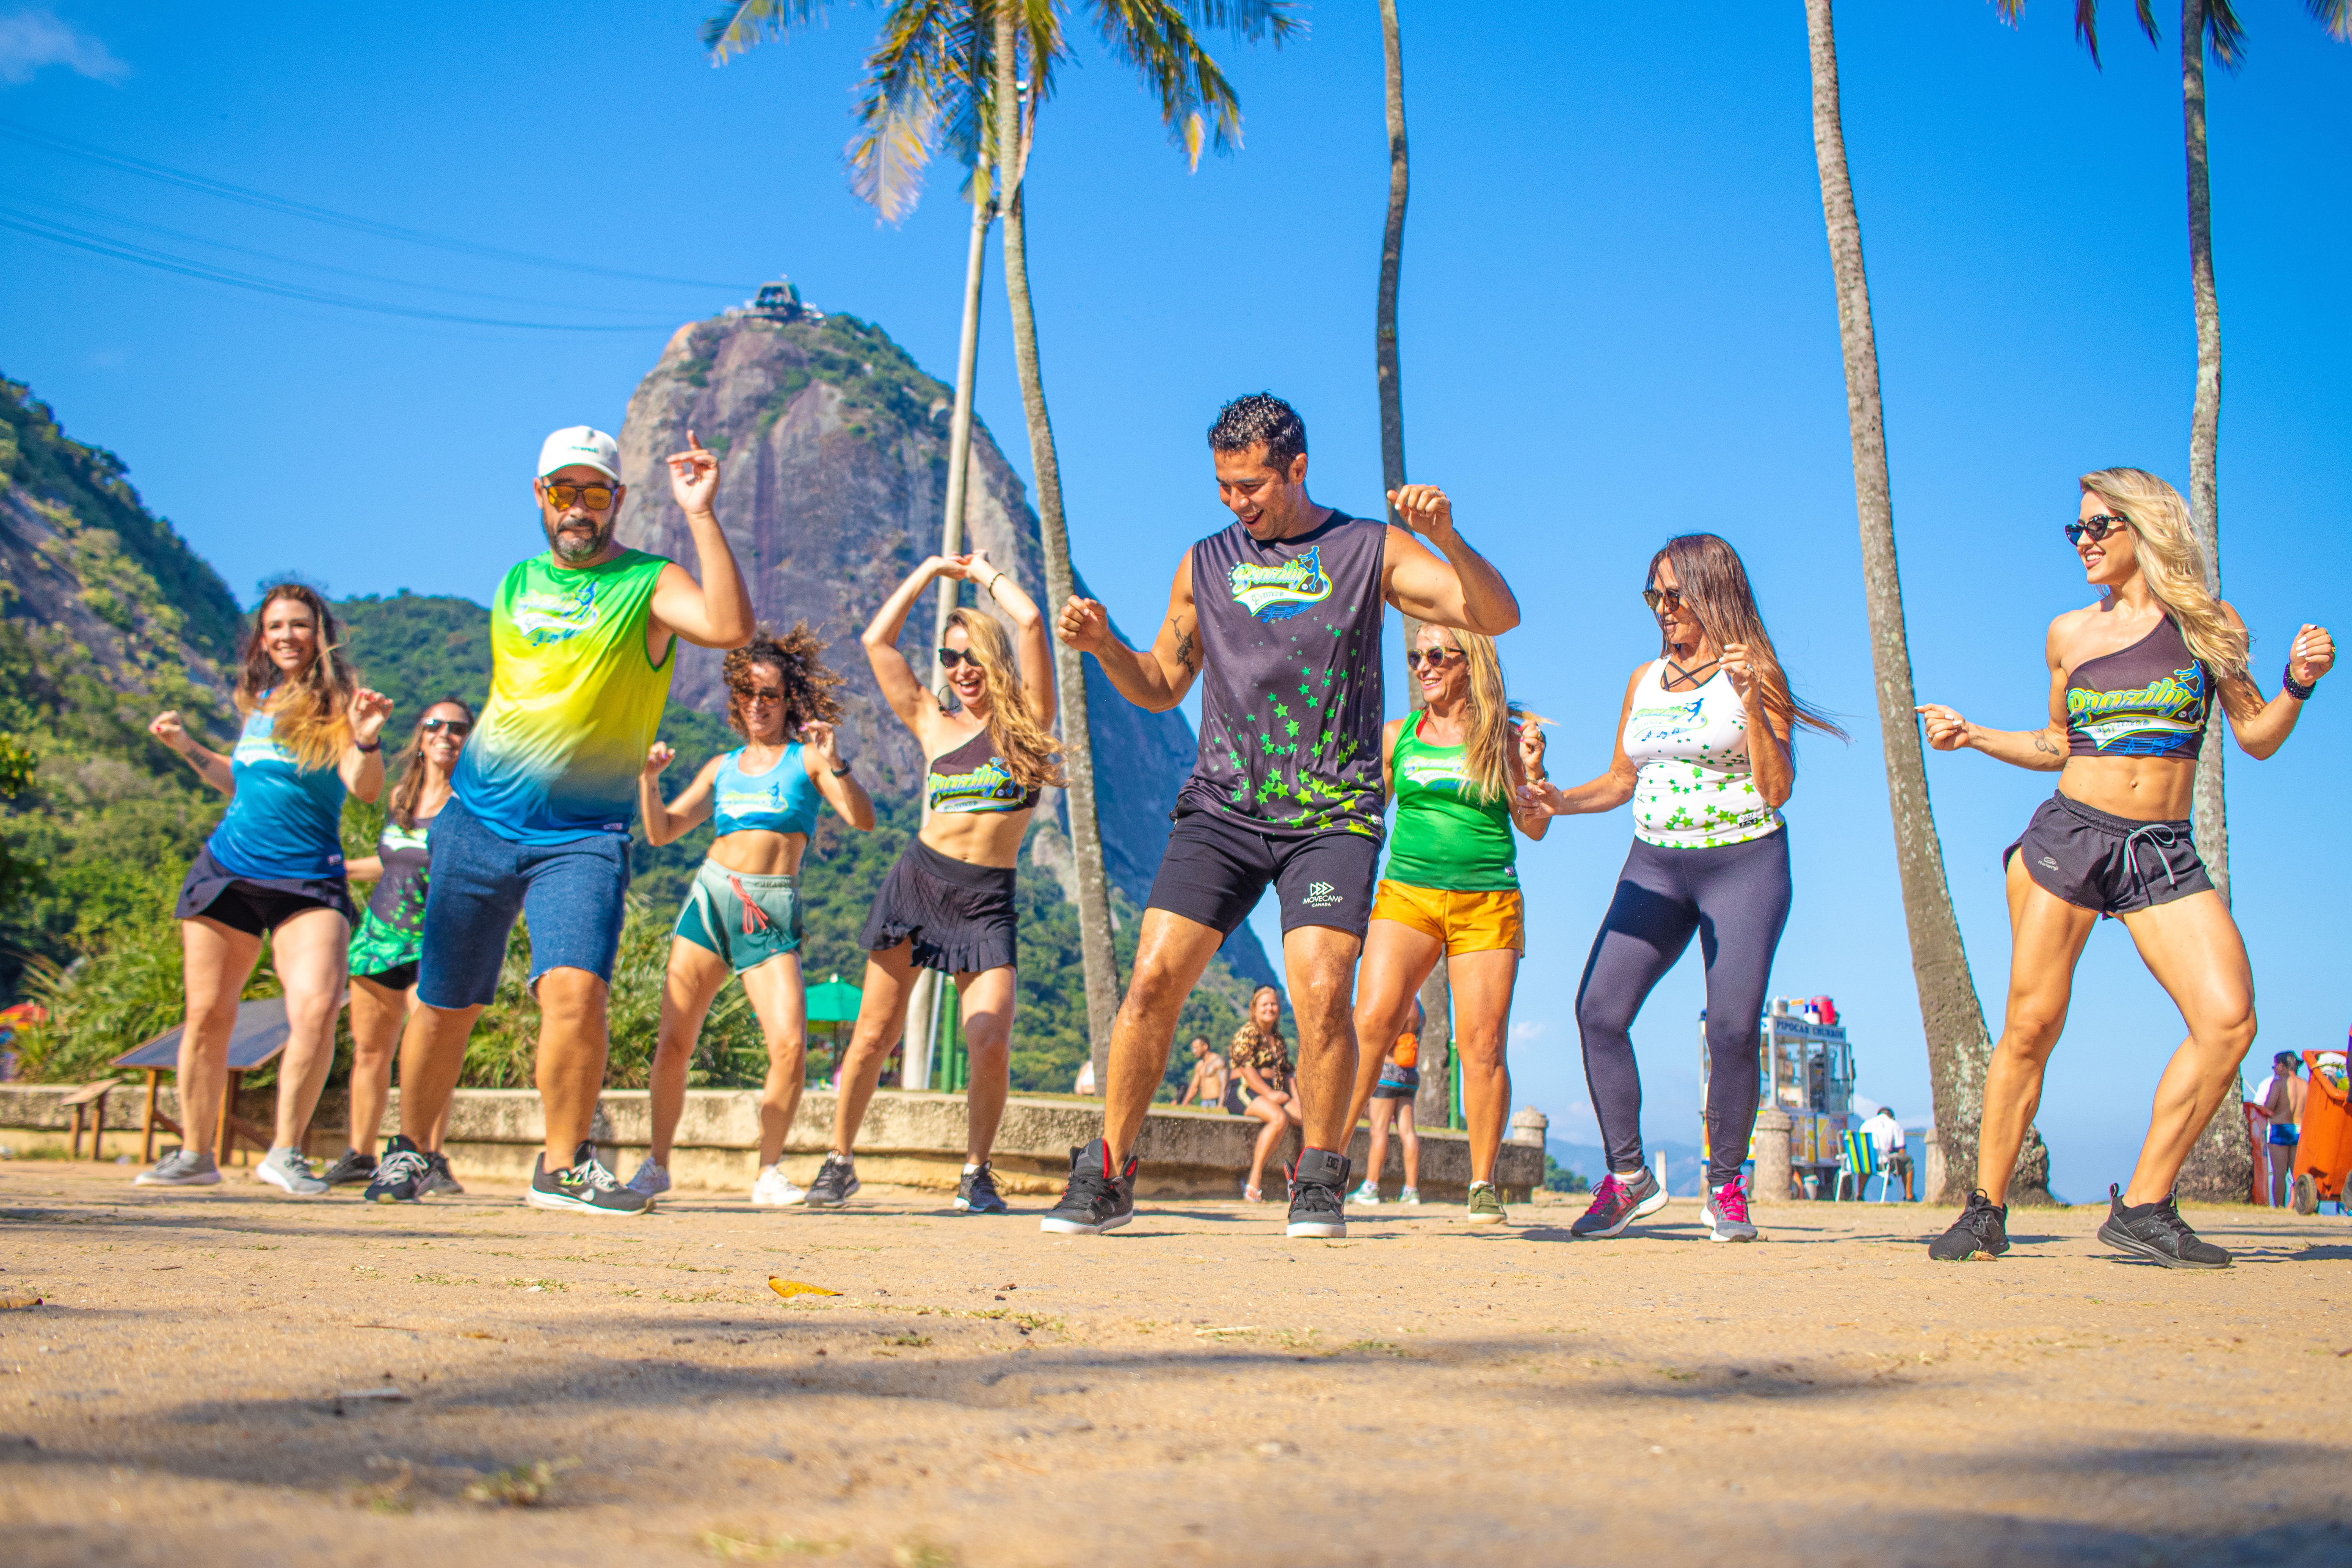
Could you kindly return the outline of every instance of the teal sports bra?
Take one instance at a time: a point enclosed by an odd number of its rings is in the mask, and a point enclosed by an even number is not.
[[[813,835],[821,796],[805,766],[800,742],[789,742],[777,763],[762,774],[745,774],[740,768],[743,748],[725,755],[713,784],[713,828],[719,837],[743,831]]]

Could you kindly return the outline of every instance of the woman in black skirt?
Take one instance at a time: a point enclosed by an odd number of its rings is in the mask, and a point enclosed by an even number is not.
[[[1005,1213],[987,1163],[1009,1088],[1009,1038],[1015,997],[1016,913],[1013,896],[1018,851],[1044,787],[1059,784],[1050,643],[1040,608],[1002,570],[977,554],[927,559],[893,594],[863,634],[862,642],[882,693],[929,758],[924,826],[885,880],[859,941],[869,952],[860,1011],[842,1068],[832,1149],[807,1191],[808,1206],[840,1207],[857,1189],[854,1142],[887,1054],[904,1029],[914,971],[925,967],[953,976],[961,998],[962,1032],[971,1058],[967,1158],[955,1204],[963,1212]],[[938,577],[972,582],[1017,627],[1019,649],[992,615],[973,607],[955,610],[939,656],[957,705],[947,709],[920,681],[896,646],[910,608]]]

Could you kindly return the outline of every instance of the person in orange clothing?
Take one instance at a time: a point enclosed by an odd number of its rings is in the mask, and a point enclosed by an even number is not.
[[[1419,1035],[1425,1023],[1425,1012],[1416,1000],[1412,1027],[1399,1035],[1382,1060],[1369,1104],[1370,1129],[1365,1181],[1349,1201],[1364,1205],[1376,1205],[1380,1201],[1377,1183],[1384,1167],[1391,1124],[1395,1123],[1402,1144],[1404,1179],[1398,1203],[1417,1207],[1420,1145],[1414,1123],[1414,1099],[1419,1087]]]

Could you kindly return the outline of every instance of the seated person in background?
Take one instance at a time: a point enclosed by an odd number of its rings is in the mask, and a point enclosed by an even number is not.
[[[1224,1098],[1228,1069],[1223,1057],[1211,1050],[1205,1037],[1195,1037],[1186,1047],[1194,1063],[1188,1082],[1175,1102],[1180,1107],[1189,1104],[1205,1109],[1221,1105]]]
[[[1883,1106],[1862,1123],[1859,1130],[1869,1137],[1875,1148],[1880,1166],[1890,1181],[1899,1176],[1905,1191],[1906,1202],[1913,1201],[1913,1163],[1905,1145],[1905,1135],[1899,1122],[1891,1108]]]
[[[1391,1123],[1395,1122],[1402,1148],[1403,1184],[1398,1199],[1400,1204],[1418,1206],[1419,1142],[1413,1119],[1413,1102],[1419,1086],[1418,1037],[1426,1019],[1422,1005],[1415,1000],[1412,1028],[1400,1034],[1381,1061],[1378,1079],[1367,1105],[1370,1131],[1364,1182],[1348,1201],[1371,1206],[1380,1203],[1378,1184],[1384,1165]],[[1471,1223],[1483,1223],[1485,1218],[1473,1210]]]
[[[1240,1086],[1241,1113],[1263,1122],[1255,1145],[1251,1172],[1244,1188],[1244,1202],[1262,1202],[1263,1168],[1291,1129],[1303,1129],[1303,1114],[1298,1104],[1291,1056],[1281,1030],[1282,995],[1275,987],[1261,985],[1254,993],[1247,1016],[1230,1043],[1227,1054],[1233,1077]]]

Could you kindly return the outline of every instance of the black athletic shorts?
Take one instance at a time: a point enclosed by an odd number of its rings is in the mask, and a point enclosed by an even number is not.
[[[389,990],[404,993],[416,984],[420,969],[420,960],[410,960],[385,970],[362,975],[355,974],[352,979],[363,979]]]
[[[1363,937],[1368,924],[1381,844],[1379,837],[1352,830],[1335,830],[1301,837],[1270,837],[1234,822],[1215,810],[1193,809],[1174,813],[1175,824],[1147,904],[1214,928],[1228,936],[1249,914],[1270,884],[1277,890],[1284,932],[1303,926],[1330,926]]]
[[[2037,808],[2021,837],[2002,853],[2004,870],[2011,856],[2023,853],[2027,872],[2042,889],[2071,904],[2106,915],[2132,912],[2213,888],[2195,847],[2190,821],[2147,822],[2111,816],[2058,793]]]
[[[331,909],[342,915],[348,924],[356,924],[357,912],[344,879],[245,879],[218,863],[207,845],[197,851],[173,909],[176,920],[207,918],[248,935],[264,936],[294,916],[317,908]]]

